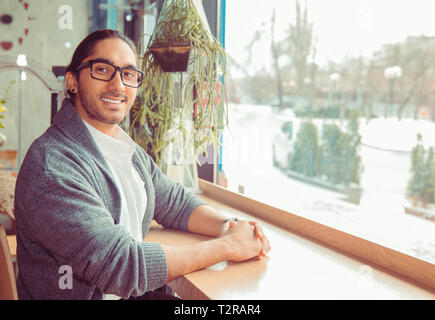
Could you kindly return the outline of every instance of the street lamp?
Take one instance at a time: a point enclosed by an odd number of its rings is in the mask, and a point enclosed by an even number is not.
[[[341,79],[341,77],[339,73],[332,73],[330,76],[330,82],[332,83],[333,93],[333,99],[334,101],[334,96],[335,94],[335,99],[337,99],[339,108],[339,116],[340,122],[342,122],[345,116],[345,106],[341,101],[341,91],[339,87],[339,83]]]
[[[389,97],[389,103],[391,109],[394,101],[394,81],[402,76],[402,69],[401,67],[396,65],[397,66],[388,67],[385,69],[384,74],[385,78],[389,80],[390,87],[389,90],[390,90]],[[388,110],[389,106],[387,105],[385,108],[385,118],[388,118]]]
[[[337,83],[339,82],[340,78],[340,74],[335,72],[335,73],[330,74],[329,78],[330,82],[329,80],[328,102],[328,107],[331,108],[334,102],[335,98],[334,96],[337,94]]]
[[[340,74],[338,73],[332,73],[330,76],[330,80],[333,82],[338,82],[336,81],[340,80]]]
[[[340,79],[340,75],[337,73],[333,73],[329,76],[330,82],[329,86],[328,99],[328,107],[331,107],[333,98],[333,95],[336,90],[336,85],[337,83]]]

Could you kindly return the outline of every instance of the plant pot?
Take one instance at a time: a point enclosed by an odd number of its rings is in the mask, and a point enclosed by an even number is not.
[[[164,72],[183,72],[187,71],[191,47],[190,43],[177,43],[171,44],[165,43],[167,44],[159,44],[151,46],[149,49],[152,54]]]

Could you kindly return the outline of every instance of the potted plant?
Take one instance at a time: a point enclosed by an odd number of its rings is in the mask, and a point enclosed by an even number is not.
[[[6,101],[2,99],[1,101],[0,99],[0,113],[7,111],[7,108],[4,107],[4,104]],[[0,128],[4,128],[4,127],[1,121],[0,122]],[[0,114],[0,119],[4,119],[4,116]]]
[[[225,52],[221,45],[211,33],[192,0],[166,0],[163,6],[147,48],[141,59],[144,80],[133,108],[131,135],[153,158],[159,167],[166,171],[166,164],[179,158],[190,162],[196,166],[198,155],[205,153],[210,143],[217,151],[220,131],[228,124],[227,107],[224,86],[226,59]],[[187,61],[187,66],[181,66]]]
[[[0,98],[0,113],[2,113],[8,111],[6,107],[4,107],[4,103],[5,105],[7,101],[7,97],[10,87],[16,82],[13,80],[11,80],[7,88],[6,89],[4,94],[2,98]],[[6,141],[6,136],[0,132],[0,147],[2,147]],[[4,128],[1,119],[4,119],[4,115],[0,114],[0,128]]]
[[[5,144],[6,140],[6,136],[0,132],[0,147],[1,147]],[[3,106],[4,100],[1,100],[0,103],[0,113],[7,111],[7,109]],[[0,122],[0,128],[4,128],[4,127],[1,121]],[[4,119],[4,116],[0,114],[0,119]]]

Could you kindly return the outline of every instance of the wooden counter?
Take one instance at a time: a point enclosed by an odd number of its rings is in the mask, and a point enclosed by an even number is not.
[[[435,293],[429,288],[423,288],[414,283],[402,279],[368,265],[360,261],[285,230],[231,208],[201,194],[201,198],[226,215],[247,219],[262,221],[264,231],[270,240],[272,249],[267,259],[260,261],[250,261],[239,263],[225,263],[189,274],[172,281],[169,285],[174,290],[184,299],[238,299],[242,300],[259,299],[269,300],[306,299],[435,299]],[[154,225],[145,240],[173,245],[182,245],[207,240],[206,237],[170,230],[163,229],[159,226]]]

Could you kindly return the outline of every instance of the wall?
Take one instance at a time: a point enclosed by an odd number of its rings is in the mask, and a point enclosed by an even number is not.
[[[50,71],[53,66],[64,66],[68,64],[75,48],[88,32],[89,19],[88,0],[0,0],[0,16],[7,14],[13,18],[11,23],[0,22],[0,56],[6,55],[13,56],[24,54],[28,57],[34,59]],[[43,133],[50,124],[51,100],[51,93],[39,79],[27,71],[25,75],[26,80],[20,80],[21,74],[19,70],[0,70],[0,99],[11,81],[16,81],[10,88],[5,106],[9,112],[2,113],[5,117],[2,122],[5,127],[0,130],[7,138],[7,142],[1,149],[18,149],[18,108],[21,98],[22,112],[22,154],[24,155],[33,140]]]

